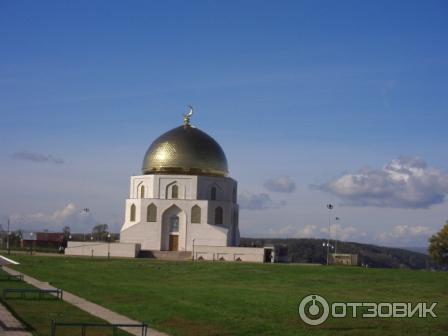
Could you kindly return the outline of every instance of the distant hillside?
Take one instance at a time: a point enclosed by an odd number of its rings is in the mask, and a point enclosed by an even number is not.
[[[434,267],[429,256],[422,253],[412,251],[400,248],[396,248],[377,246],[376,245],[337,241],[337,253],[354,253],[359,255],[359,263],[366,264],[370,267],[424,269]],[[301,263],[325,263],[326,249],[321,245],[327,240],[321,239],[287,239],[241,238],[241,246],[261,246],[271,244],[278,244],[288,246],[288,257],[290,262]],[[335,246],[334,240],[330,243]]]
[[[429,254],[428,251],[428,247],[399,247],[397,248],[401,248],[403,249],[420,253],[428,255]]]

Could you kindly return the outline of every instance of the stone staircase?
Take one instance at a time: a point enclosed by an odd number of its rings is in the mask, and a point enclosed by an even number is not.
[[[192,256],[192,253],[187,251],[161,251],[145,250],[141,250],[138,255],[138,258],[148,258],[164,260],[191,260]]]

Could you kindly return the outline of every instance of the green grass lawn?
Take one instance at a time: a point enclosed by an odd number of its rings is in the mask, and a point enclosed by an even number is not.
[[[335,335],[448,335],[448,273],[385,269],[376,269],[265,264],[189,262],[174,262],[138,259],[99,259],[64,257],[44,257],[17,255],[12,258],[22,263],[14,268],[97,303],[136,320],[147,322],[152,327],[176,335]],[[385,319],[370,319],[352,318],[330,319],[320,326],[308,326],[299,320],[297,309],[300,299],[309,294],[319,294],[331,302],[439,302],[435,310],[439,318]]]
[[[28,294],[26,299],[16,298],[0,299],[3,304],[16,316],[33,335],[40,336],[46,336],[50,335],[50,330],[51,320],[55,320],[61,322],[68,322],[75,323],[79,322],[100,323],[105,323],[105,321],[98,319],[71,305],[55,298],[49,295],[45,295],[42,299],[38,299],[37,294]],[[15,280],[6,280],[6,273],[0,270],[0,293],[3,294],[3,289],[8,288],[35,288],[25,283]],[[70,336],[77,336],[81,335],[80,328],[66,327],[58,327],[57,331],[57,335]],[[112,329],[89,329],[87,335],[92,336],[97,336],[112,335]],[[125,336],[129,334],[119,330],[115,335]]]

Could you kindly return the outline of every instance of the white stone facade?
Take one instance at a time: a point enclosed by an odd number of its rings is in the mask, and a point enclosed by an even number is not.
[[[260,263],[267,262],[274,262],[275,255],[273,253],[273,249],[261,247],[262,248],[248,247],[229,247],[207,246],[196,246],[195,244],[192,258],[195,260],[218,261],[225,261],[248,262]]]
[[[120,242],[140,244],[142,250],[157,250],[192,251],[193,245],[225,246],[238,246],[239,240],[237,192],[237,182],[229,177],[217,177],[193,175],[174,175],[150,174],[148,175],[131,176],[130,195],[126,202],[125,220],[120,235]]]
[[[140,250],[140,246],[137,244],[122,243],[92,242],[79,242],[69,241],[67,246],[65,250],[65,255],[79,256],[102,257],[119,257],[136,258]]]

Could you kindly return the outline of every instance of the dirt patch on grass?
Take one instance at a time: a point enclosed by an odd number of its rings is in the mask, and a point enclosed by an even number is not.
[[[192,336],[224,336],[231,334],[220,325],[202,323],[195,321],[184,319],[185,318],[175,317],[161,324],[165,327],[175,330],[177,335]]]

